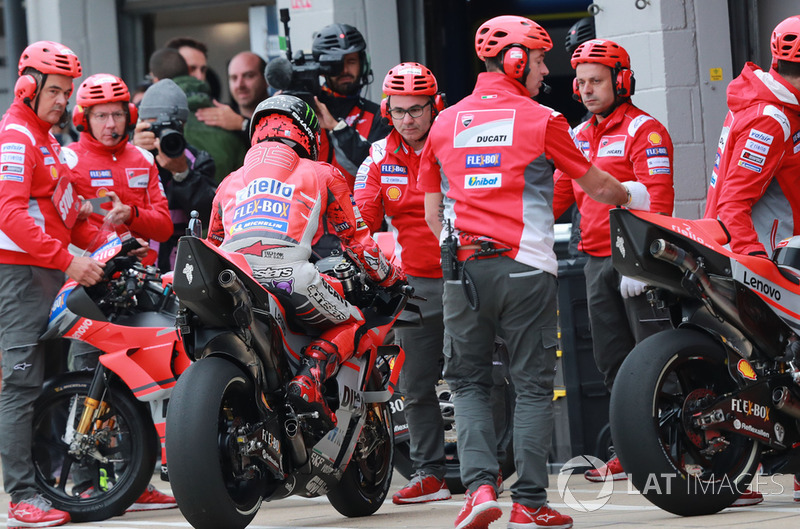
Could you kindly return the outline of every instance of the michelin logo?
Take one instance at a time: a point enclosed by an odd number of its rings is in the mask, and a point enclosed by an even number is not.
[[[465,189],[467,189],[500,188],[502,183],[502,176],[499,172],[494,174],[472,175],[465,175]]]

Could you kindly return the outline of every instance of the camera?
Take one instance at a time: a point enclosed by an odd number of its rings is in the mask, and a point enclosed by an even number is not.
[[[335,76],[344,70],[344,56],[337,54],[322,54],[316,59],[312,53],[305,53],[301,50],[292,55],[289,26],[289,10],[285,8],[280,10],[280,17],[284,25],[286,48],[286,58],[280,57],[273,59],[268,63],[265,73],[266,78],[270,86],[289,95],[293,95],[302,99],[313,107],[313,97],[321,93],[320,76]]]
[[[160,116],[157,120],[151,123],[149,130],[152,131],[159,140],[161,152],[165,155],[171,158],[176,158],[182,155],[186,147],[186,141],[182,133],[182,123],[177,120]]]
[[[312,54],[299,51],[293,57],[291,61],[292,72],[291,81],[285,90],[289,95],[299,95],[304,94],[319,95],[321,88],[319,80],[321,76],[330,76],[335,75],[343,70],[343,58],[340,56],[326,55],[324,54],[320,56],[318,61],[315,61]]]

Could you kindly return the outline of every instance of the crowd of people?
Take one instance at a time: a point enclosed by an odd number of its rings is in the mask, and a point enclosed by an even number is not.
[[[282,287],[298,306],[311,306],[297,317],[319,334],[303,351],[303,365],[287,389],[292,406],[307,415],[307,433],[318,440],[337,424],[324,396],[324,383],[353,352],[353,338],[364,316],[337,293],[336,280],[318,272],[312,263],[339,248],[354,257],[375,282],[390,290],[409,283],[421,297],[422,326],[396,330],[396,340],[408,356],[401,376],[414,476],[391,499],[398,505],[448,500],[442,419],[435,387],[442,376],[452,390],[465,502],[455,521],[455,529],[483,529],[503,515],[497,497],[503,487],[490,400],[494,343],[499,335],[507,345],[510,376],[516,392],[513,449],[517,477],[511,486],[510,529],[572,528],[572,519],[547,504],[547,462],[554,422],[552,399],[557,345],[557,262],[553,247],[554,220],[574,204],[580,216],[578,249],[588,257],[584,268],[595,360],[609,390],[622,361],[637,342],[670,323],[643,295],[647,285],[619,274],[612,265],[608,210],[620,206],[671,216],[674,206],[674,151],[668,130],[658,120],[630,102],[636,84],[628,51],[615,42],[597,37],[583,21],[567,39],[574,74],[574,97],[588,109],[585,121],[572,129],[562,114],[535,101],[549,72],[544,58],[554,45],[545,28],[523,16],[498,16],[478,27],[474,50],[485,66],[471,94],[448,109],[433,71],[418,62],[402,62],[385,73],[379,105],[360,96],[373,77],[363,34],[348,24],[331,24],[314,34],[312,56],[336,57],[340,66],[311,98],[269,93],[263,57],[245,50],[227,64],[231,105],[219,102],[219,82],[209,75],[206,45],[190,37],[174,38],[150,57],[148,82],[131,89],[114,73],[92,72],[78,87],[71,122],[80,136],[65,147],[64,122],[75,79],[84,75],[77,55],[61,43],[42,41],[28,45],[20,58],[14,101],[0,124],[0,340],[2,363],[0,453],[5,491],[11,496],[7,527],[52,527],[71,520],[37,491],[31,454],[32,408],[47,374],[54,344],[40,340],[53,299],[67,277],[87,287],[101,280],[104,265],[73,250],[91,249],[100,230],[110,225],[141,240],[140,259],[165,271],[173,269],[178,238],[185,233],[191,211],[198,211],[211,241],[227,251],[243,253],[253,270],[291,269],[292,282]],[[775,28],[771,40],[773,63],[766,71],[749,62],[728,88],[728,109],[715,161],[705,215],[725,222],[733,251],[767,257],[780,239],[797,233],[800,198],[792,180],[800,163],[800,17],[789,17]],[[279,182],[292,190],[290,212],[277,223],[271,211],[257,211],[241,226],[237,195],[262,180]],[[150,486],[131,509],[173,508],[175,500]],[[72,344],[69,368],[92,369],[100,352]],[[587,472],[588,480],[626,479],[618,459],[612,457],[604,467]],[[386,229],[394,234],[393,256],[386,256],[371,236]],[[758,493],[747,493],[736,505],[761,502]],[[270,249],[252,253],[255,242]]]

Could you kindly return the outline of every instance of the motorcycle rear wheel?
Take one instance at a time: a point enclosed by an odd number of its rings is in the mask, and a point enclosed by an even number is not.
[[[698,396],[720,395],[737,387],[725,364],[726,356],[722,345],[704,332],[686,329],[673,329],[656,334],[639,343],[623,362],[613,386],[610,404],[610,423],[617,455],[635,487],[653,504],[669,512],[684,516],[712,514],[728,506],[746,490],[759,463],[761,444],[749,438],[725,432],[720,433],[730,445],[713,455],[700,453],[704,431],[692,428],[685,411]]]
[[[242,467],[241,457],[237,453],[232,432],[235,424],[259,421],[259,415],[252,381],[237,365],[226,359],[212,356],[195,362],[180,377],[173,391],[166,423],[167,453],[172,490],[182,514],[195,529],[244,529],[258,513],[266,487],[264,480],[257,476],[247,480],[238,469]]]
[[[110,463],[101,463],[95,458],[87,455],[77,459],[69,454],[69,444],[80,419],[93,376],[92,372],[83,371],[64,374],[47,382],[34,407],[32,450],[36,482],[45,497],[50,500],[55,508],[69,512],[73,522],[101,521],[122,514],[140,496],[152,478],[157,456],[157,438],[147,407],[136,399],[127,387],[112,379],[104,399],[109,408],[89,433],[99,453],[108,459]]]
[[[381,507],[388,494],[392,479],[394,450],[394,433],[392,417],[387,403],[378,403],[370,406],[366,411],[367,416],[354,453],[340,481],[327,495],[332,506],[341,514],[348,517],[360,517],[372,515]],[[373,380],[369,388],[375,390],[378,386],[378,375],[373,372]]]

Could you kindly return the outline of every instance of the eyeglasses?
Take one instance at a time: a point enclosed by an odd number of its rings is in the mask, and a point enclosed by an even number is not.
[[[403,119],[406,113],[410,115],[413,118],[417,118],[423,115],[424,108],[432,104],[429,100],[426,104],[421,106],[417,105],[411,107],[407,109],[396,107],[388,109],[389,112],[393,119],[399,120]]]
[[[120,122],[126,119],[127,116],[125,112],[119,111],[120,112],[106,113],[90,113],[89,115],[90,119],[96,122],[101,123],[105,123],[110,115],[115,122]]]

